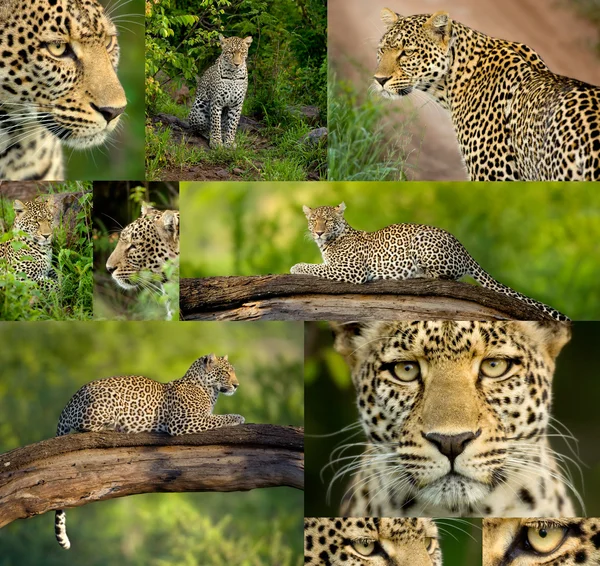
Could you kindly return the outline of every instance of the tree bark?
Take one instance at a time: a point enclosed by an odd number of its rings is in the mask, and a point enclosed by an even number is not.
[[[257,488],[284,486],[304,489],[304,445],[302,428],[252,424],[220,428],[197,434],[171,437],[165,434],[151,433],[130,434],[111,432],[73,434],[47,440],[0,454],[0,527],[20,518],[26,518],[53,510],[79,506],[92,502],[135,494],[156,492],[217,491],[245,491]]]
[[[246,277],[231,276],[180,280],[181,316],[183,320],[334,320],[338,321],[357,320],[436,320],[441,319],[464,320],[553,320],[540,310],[521,301],[483,287],[466,283],[436,279],[382,280],[359,285],[334,281],[311,276],[290,274]]]

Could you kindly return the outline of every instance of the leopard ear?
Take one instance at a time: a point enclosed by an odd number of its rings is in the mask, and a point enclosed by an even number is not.
[[[222,358],[226,361],[228,361],[228,355],[227,354]]]
[[[383,8],[380,13],[380,17],[382,21],[387,27],[391,27],[393,25],[399,20],[400,16],[388,8]]]
[[[303,204],[302,209],[306,217],[309,218],[312,212],[312,209],[309,207]]]
[[[25,208],[25,206],[23,202],[19,200],[15,200],[13,203],[13,206],[15,213],[19,214],[24,212]]]
[[[221,34],[219,34],[218,38],[221,45],[222,47],[224,43],[226,38]]]
[[[160,221],[168,232],[177,239],[179,235],[179,216],[175,211],[166,210],[162,215]]]
[[[356,359],[356,346],[355,339],[361,335],[365,328],[365,323],[353,322],[337,323],[339,322],[329,322],[330,325],[334,333],[335,338],[334,345],[335,350],[347,359],[349,366],[352,368]]]
[[[430,31],[434,37],[438,38],[442,43],[447,44],[451,36],[452,28],[452,21],[449,16],[449,13],[444,11],[438,11],[429,18],[424,25],[424,28]]]
[[[342,202],[337,206],[335,208],[338,213],[340,213],[343,215],[343,214],[346,209],[346,206],[344,202]]]
[[[216,357],[214,353],[210,353],[202,358],[204,367],[209,370],[215,362],[216,361]]]
[[[246,45],[250,46],[252,42],[253,41],[251,36],[247,36],[243,41]]]
[[[144,217],[156,210],[153,206],[145,202],[142,202],[141,209],[141,216]]]
[[[544,342],[548,351],[548,353],[553,359],[556,358],[564,346],[570,341],[572,333],[571,330],[571,323],[559,322],[538,322],[537,325],[544,333]]]

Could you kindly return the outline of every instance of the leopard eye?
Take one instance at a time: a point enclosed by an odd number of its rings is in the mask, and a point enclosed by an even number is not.
[[[434,543],[435,539],[431,537],[426,537],[424,540],[425,546],[428,553],[431,554],[435,549],[435,545]]]
[[[352,542],[352,546],[361,556],[369,556],[373,554],[375,550],[375,542],[370,540],[361,540]]]
[[[543,554],[547,554],[553,552],[561,545],[565,538],[566,531],[566,527],[530,527],[527,531],[527,540],[532,549],[537,552]]]
[[[50,42],[45,44],[47,51],[54,57],[63,57],[67,52],[68,48],[68,44],[63,42]]]
[[[512,367],[513,363],[511,360],[500,358],[490,358],[484,360],[481,364],[480,371],[483,376],[491,378],[500,378],[507,374]]]
[[[108,52],[109,52],[113,51],[117,44],[117,41],[116,36],[112,35],[114,36],[109,36],[107,37],[106,48]]]
[[[396,377],[401,381],[406,382],[411,382],[419,378],[420,374],[420,367],[417,361],[402,361],[390,364],[391,368],[386,368]]]

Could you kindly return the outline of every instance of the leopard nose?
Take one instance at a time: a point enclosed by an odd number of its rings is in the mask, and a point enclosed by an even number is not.
[[[98,112],[103,116],[107,123],[109,123],[124,112],[125,107],[99,107],[92,103],[91,104],[92,108]]]
[[[319,237],[323,235],[324,233],[324,231],[317,231],[319,230],[315,231],[315,234]]]
[[[464,451],[469,443],[481,435],[481,428],[476,432],[467,432],[455,435],[449,435],[434,433],[422,433],[422,436],[427,440],[436,446],[439,451],[449,459],[452,465],[457,457]]]
[[[387,81],[391,78],[390,76],[382,77],[374,76],[375,80],[382,86],[384,86]]]
[[[106,267],[106,268],[109,274],[111,274],[116,270],[116,266],[110,265],[107,262]]]

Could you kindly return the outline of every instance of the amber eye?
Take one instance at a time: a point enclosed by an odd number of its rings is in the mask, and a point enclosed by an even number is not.
[[[512,361],[507,359],[499,358],[490,358],[485,360],[481,363],[480,370],[481,374],[485,376],[485,377],[496,378],[502,377],[508,373],[512,366]]]
[[[117,43],[117,41],[116,36],[109,36],[107,37],[106,48],[108,52],[110,52],[116,47]]]
[[[530,527],[527,531],[527,540],[534,551],[543,554],[547,554],[553,552],[561,545],[564,540],[566,532],[566,528],[562,527],[552,527]]]
[[[353,542],[352,546],[360,555],[364,556],[368,556],[372,555],[375,550],[375,542],[371,540],[359,540]]]
[[[426,537],[424,540],[427,552],[430,554],[435,550],[435,545],[434,543],[435,539],[431,537]]]
[[[68,45],[67,43],[57,42],[46,43],[46,49],[52,56],[57,57],[62,57],[67,53]]]
[[[382,365],[383,369],[387,369],[395,377],[404,382],[411,382],[417,379],[420,375],[420,367],[417,361],[403,361],[399,362],[394,362]]]

